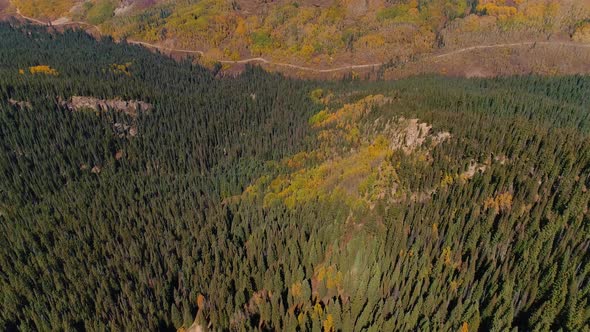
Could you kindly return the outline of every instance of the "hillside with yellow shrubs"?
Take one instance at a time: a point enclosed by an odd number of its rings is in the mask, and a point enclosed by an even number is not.
[[[65,19],[88,22],[99,26],[101,31],[115,38],[146,42],[171,49],[200,50],[208,60],[239,60],[262,56],[270,61],[305,65],[324,68],[353,63],[403,63],[441,49],[456,49],[462,47],[511,41],[532,41],[554,39],[571,42],[590,42],[590,1],[560,0],[372,0],[368,1],[334,0],[301,1],[221,0],[146,1],[142,0],[11,0],[13,10],[17,8],[22,15],[45,20]]]

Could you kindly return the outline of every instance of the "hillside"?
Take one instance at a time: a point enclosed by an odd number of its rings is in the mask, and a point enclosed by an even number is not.
[[[250,66],[239,76],[223,77],[189,61],[176,61],[137,46],[96,39],[80,31],[48,34],[44,27],[0,25],[0,295],[0,329],[5,330],[211,330],[358,331],[475,331],[538,330],[587,331],[590,324],[590,116],[590,76],[577,76],[474,79],[423,76],[395,81],[363,82],[352,80],[329,82],[294,80]]]
[[[102,33],[121,39],[145,42],[159,47],[163,51],[179,50],[200,51],[188,54],[200,56],[203,64],[212,65],[215,61],[224,60],[226,69],[232,66],[231,61],[263,58],[269,62],[268,68],[301,76],[342,77],[342,70],[323,72],[281,65],[288,64],[315,69],[325,69],[345,67],[349,65],[375,65],[346,69],[362,75],[378,70],[382,64],[401,66],[411,62],[409,71],[464,75],[480,71],[480,77],[506,73],[498,68],[508,68],[508,73],[589,73],[590,69],[586,62],[566,68],[556,66],[555,62],[574,62],[580,57],[587,59],[590,55],[588,48],[568,47],[564,57],[558,57],[560,42],[590,44],[590,0],[366,0],[360,1],[338,0],[272,1],[250,0],[202,0],[198,1],[136,0],[115,1],[111,0],[11,0],[11,6],[5,12],[19,13],[27,17],[56,25],[72,22],[85,22],[84,29],[94,24]],[[499,63],[482,68],[477,65],[465,68],[464,59],[448,58],[446,68],[419,59],[432,54],[442,54],[474,46],[541,42],[554,41],[549,50],[540,50],[532,54],[521,54],[519,47],[500,50],[491,54]],[[467,54],[469,64],[481,60],[481,54]],[[422,69],[414,69],[416,60]],[[399,78],[395,70],[391,75]]]

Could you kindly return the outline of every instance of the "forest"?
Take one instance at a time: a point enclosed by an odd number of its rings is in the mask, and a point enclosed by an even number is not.
[[[4,331],[52,330],[275,331],[590,331],[590,76],[520,76],[484,79],[420,76],[394,81],[359,81],[346,75],[338,82],[298,80],[250,67],[235,77],[201,67],[190,59],[179,61],[106,36],[98,40],[80,30],[50,31],[42,27],[0,24],[0,327]]]

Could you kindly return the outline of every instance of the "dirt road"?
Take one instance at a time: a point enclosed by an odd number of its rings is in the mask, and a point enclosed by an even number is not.
[[[331,68],[317,68],[298,65],[287,63],[271,61],[261,57],[255,57],[239,60],[226,60],[220,59],[214,60],[223,64],[236,64],[261,63],[269,65],[319,73],[327,73],[357,69],[377,68],[383,65],[383,62],[364,64],[355,64],[347,65]],[[518,47],[540,45],[550,45],[581,48],[590,48],[590,44],[554,41],[529,41],[527,42],[509,43],[472,46],[450,51],[440,54],[427,56],[417,61],[425,61],[432,60],[436,62],[443,58],[467,52],[484,49],[501,48]],[[101,35],[101,31],[98,26],[87,23],[88,22],[73,21],[63,18],[50,22],[46,22],[30,17],[23,15],[17,7],[16,14],[24,19],[37,24],[56,26],[76,25],[87,26],[93,29]],[[204,52],[199,50],[192,50],[173,48],[163,46],[145,42],[132,40],[127,40],[128,43],[169,52],[189,54],[198,54],[204,57]]]

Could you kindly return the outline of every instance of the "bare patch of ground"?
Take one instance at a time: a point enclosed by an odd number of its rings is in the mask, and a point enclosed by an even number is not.
[[[0,0],[0,16],[2,16],[2,15],[10,6],[9,0]]]
[[[590,44],[586,44],[554,41],[555,42],[528,42],[517,44],[500,44],[493,47],[479,46],[471,47],[429,57],[394,68],[389,69],[385,72],[384,79],[396,79],[419,74],[437,74],[464,77],[488,77],[531,74],[548,75],[590,74]]]
[[[203,332],[204,330],[201,326],[196,323],[196,320],[189,328],[184,331],[187,332]]]
[[[61,17],[51,22],[53,26],[54,25],[63,25],[69,23],[70,23],[71,20],[69,18],[65,17]]]
[[[470,179],[474,177],[476,173],[483,173],[487,169],[487,165],[480,164],[473,162],[475,163],[470,164],[470,165],[466,171],[460,174],[460,178],[465,180]]]

